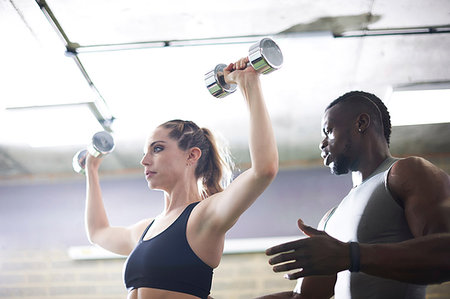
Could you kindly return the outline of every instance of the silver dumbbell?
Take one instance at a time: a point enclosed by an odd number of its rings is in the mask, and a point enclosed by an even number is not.
[[[270,38],[264,38],[252,45],[249,49],[249,64],[257,71],[264,74],[267,74],[281,68],[283,61],[283,55],[278,45]],[[223,71],[228,65],[222,64],[218,64],[214,69],[205,74],[205,82],[207,88],[212,95],[218,98],[224,97],[234,92],[237,88],[236,84],[229,84],[225,82]]]
[[[99,157],[104,156],[110,153],[114,150],[115,145],[114,140],[111,134],[106,131],[102,131],[94,134],[91,142],[87,147],[87,149],[83,149],[79,151],[74,155],[72,165],[75,172],[80,173],[85,173],[85,166],[86,158],[88,153],[95,157]]]

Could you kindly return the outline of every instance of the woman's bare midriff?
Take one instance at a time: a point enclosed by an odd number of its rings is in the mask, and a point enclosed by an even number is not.
[[[130,292],[128,294],[127,299],[182,299],[199,299],[199,297],[188,294],[165,290],[149,288],[137,288],[139,289],[134,289]]]

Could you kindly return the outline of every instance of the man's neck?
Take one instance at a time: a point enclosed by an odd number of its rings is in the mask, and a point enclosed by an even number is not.
[[[365,161],[360,165],[358,170],[352,172],[352,176],[353,188],[359,185],[373,173],[381,164],[384,161],[389,157],[391,156],[389,152],[385,152],[387,153],[380,153],[376,155],[372,155],[370,158]]]

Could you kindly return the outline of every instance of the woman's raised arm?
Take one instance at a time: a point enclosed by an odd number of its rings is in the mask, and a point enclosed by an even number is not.
[[[130,227],[114,227],[110,226],[103,202],[98,170],[101,162],[101,158],[96,158],[88,154],[86,164],[86,188],[85,227],[90,242],[114,253],[124,255],[128,255],[133,249],[141,234],[150,220],[143,220]]]
[[[213,209],[215,222],[216,227],[224,232],[231,228],[241,215],[261,194],[269,185],[275,177],[278,171],[278,152],[270,118],[267,110],[262,91],[259,75],[252,67],[247,67],[248,58],[243,58],[237,62],[228,66],[224,71],[225,78],[228,83],[237,83],[247,104],[249,112],[249,145],[251,164],[249,168],[242,173],[222,192],[211,198],[210,208]]]

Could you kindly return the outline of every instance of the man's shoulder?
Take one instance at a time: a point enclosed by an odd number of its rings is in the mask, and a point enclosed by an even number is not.
[[[397,191],[400,195],[400,190],[410,190],[415,189],[420,186],[422,187],[426,184],[430,184],[434,182],[443,182],[448,181],[448,174],[440,168],[424,158],[416,156],[410,156],[399,160],[393,165],[388,177],[388,183],[389,189],[395,193]]]
[[[416,156],[409,156],[407,157],[398,159],[394,164],[390,173],[391,176],[400,175],[404,176],[404,175],[408,176],[415,173],[419,173],[425,169],[434,168],[438,168],[434,164],[422,157]]]

